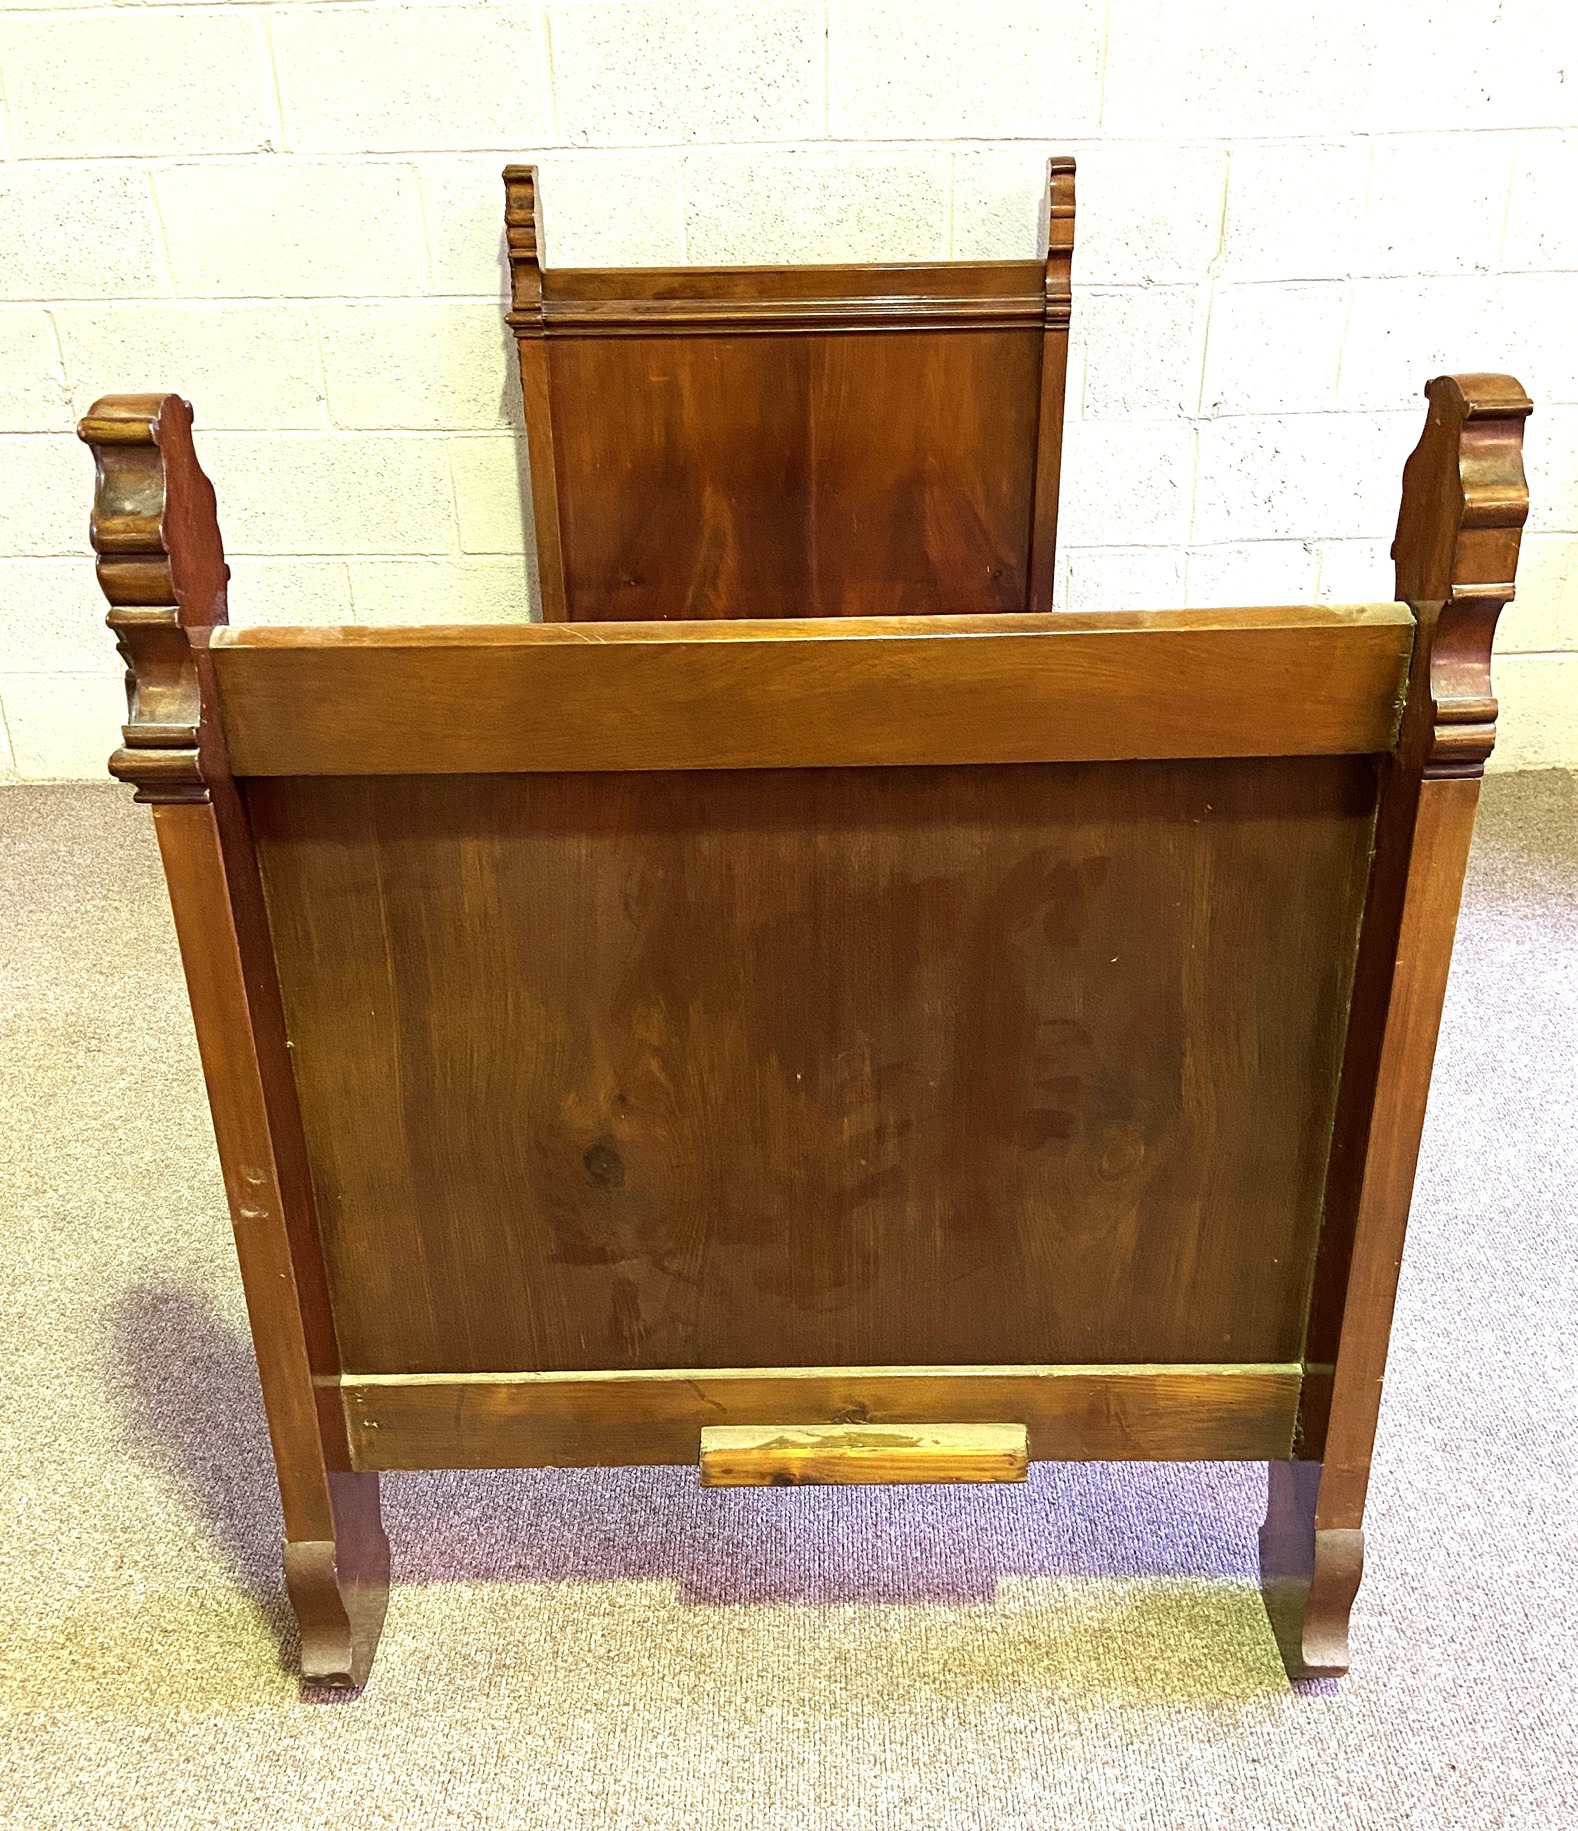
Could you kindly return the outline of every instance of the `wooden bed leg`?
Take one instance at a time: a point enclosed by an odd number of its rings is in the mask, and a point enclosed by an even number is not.
[[[1259,1534],[1260,1577],[1266,1608],[1290,1678],[1337,1677],[1348,1670],[1348,1618],[1362,1577],[1364,1546],[1363,1531],[1356,1528],[1316,1528],[1316,1511],[1322,1464],[1303,1460],[1268,1464],[1268,1510]]]
[[[1531,404],[1518,382],[1503,375],[1468,375],[1431,381],[1426,428],[1406,467],[1394,555],[1396,596],[1414,608],[1417,630],[1399,742],[1384,768],[1307,1329],[1305,1371],[1295,1443],[1301,1460],[1272,1468],[1260,1563],[1267,1604],[1291,1676],[1340,1673],[1347,1667],[1347,1616],[1363,1571],[1363,1517],[1404,1240],[1481,776],[1495,739],[1496,704],[1489,674],[1498,613],[1511,600],[1528,497],[1520,447]]]
[[[360,1686],[367,1676],[387,1605],[389,1553],[379,1517],[377,1476],[353,1472],[337,1388],[340,1364],[264,900],[245,807],[230,773],[208,686],[208,630],[226,620],[225,565],[211,486],[198,465],[191,439],[192,409],[176,395],[112,396],[96,403],[78,429],[95,454],[98,475],[91,529],[111,625],[128,668],[129,723],[109,768],[152,809],[187,984],[252,1330],[284,1516],[286,1583],[302,1629],[304,1678],[317,1685]]]
[[[334,1470],[327,1473],[335,1535],[327,1540],[285,1540],[283,1558],[287,1590],[301,1630],[303,1676],[310,1684],[357,1688],[364,1686],[382,1629],[388,1601],[389,1551],[380,1516],[378,1475]]]

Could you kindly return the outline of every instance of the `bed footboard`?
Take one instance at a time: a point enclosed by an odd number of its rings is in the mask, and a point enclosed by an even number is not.
[[[1291,1673],[1340,1672],[1362,1561],[1362,1516],[1396,1281],[1479,778],[1495,736],[1488,660],[1527,505],[1519,449],[1528,400],[1503,376],[1434,381],[1426,431],[1405,475],[1394,603],[1214,611],[797,618],[498,627],[229,629],[214,499],[192,453],[190,409],[174,395],[101,400],[81,426],[100,464],[93,539],[129,677],[131,716],[111,769],[153,807],[202,1052],[285,1508],[287,1576],[313,1680],[364,1681],[388,1594],[377,1474],[381,1469],[696,1462],[707,1430],[754,1480],[870,1479],[873,1468],[1002,1479],[1021,1441],[1032,1458],[1241,1458],[1273,1465],[1262,1558],[1268,1606]]]

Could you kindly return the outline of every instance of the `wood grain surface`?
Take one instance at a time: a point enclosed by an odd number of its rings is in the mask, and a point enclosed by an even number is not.
[[[454,629],[254,629],[219,633],[211,651],[231,765],[239,775],[323,775],[864,766],[1217,756],[1330,755],[1387,751],[1394,740],[1414,622],[1400,605],[1193,612],[1081,613],[996,618],[750,621],[707,624],[543,625]]]
[[[512,327],[520,356],[544,614],[551,621],[777,616],[1050,610],[1069,326],[1069,276],[1074,227],[1074,162],[1062,157],[1048,162],[1048,243],[1044,261],[588,270],[545,266],[541,192],[535,167],[511,165],[504,174]]]
[[[1025,1481],[1029,1467],[1025,1426],[994,1423],[962,1424],[889,1424],[714,1426],[701,1430],[698,1474],[702,1486],[877,1485],[915,1483],[984,1483]]]
[[[1504,374],[1471,374],[1433,379],[1425,428],[1405,471],[1394,553],[1396,594],[1414,607],[1419,622],[1399,743],[1382,767],[1374,860],[1367,896],[1307,1327],[1296,1464],[1273,1474],[1260,1550],[1267,1603],[1291,1674],[1332,1677],[1348,1668],[1348,1616],[1364,1567],[1363,1515],[1419,1148],[1481,775],[1495,740],[1497,708],[1491,681],[1492,644],[1499,613],[1511,599],[1529,498],[1521,451],[1531,401],[1519,383]]]
[[[1026,1427],[1031,1459],[1231,1460],[1288,1457],[1301,1382],[1297,1364],[1266,1365],[941,1366],[717,1369],[500,1375],[348,1375],[339,1386],[356,1465],[371,1470],[436,1467],[603,1466],[694,1463],[702,1430],[721,1426],[850,1425],[999,1423],[1006,1418]]]
[[[151,805],[186,980],[246,1298],[283,1510],[285,1583],[301,1629],[302,1671],[316,1682],[345,1687],[364,1682],[378,1641],[387,1601],[389,1554],[381,1523],[377,1476],[351,1470],[342,1410],[325,1399],[340,1364],[257,861],[242,801],[228,769],[203,636],[225,620],[227,574],[213,491],[195,456],[191,406],[177,395],[151,394],[100,398],[78,426],[94,452],[97,480],[90,530],[119,651],[127,665],[129,719],[109,769]]]
[[[1184,764],[257,781],[248,784],[347,1370],[400,1372],[745,1365],[1280,1360],[1297,1355],[1375,796],[1370,758]]]

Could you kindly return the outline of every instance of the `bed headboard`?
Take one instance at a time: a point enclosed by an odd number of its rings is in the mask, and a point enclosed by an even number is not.
[[[1044,260],[828,266],[577,270],[546,267],[537,169],[515,164],[504,171],[513,328],[519,348],[544,616],[547,621],[729,617],[747,602],[756,616],[1050,611],[1067,363],[1074,212],[1074,160],[1050,160]]]

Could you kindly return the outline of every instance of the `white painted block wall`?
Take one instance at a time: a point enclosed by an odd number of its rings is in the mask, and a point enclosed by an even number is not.
[[[1443,369],[1510,369],[1536,399],[1527,455],[1534,504],[1516,603],[1499,637],[1500,767],[1578,766],[1578,3],[1566,0],[628,0],[436,3],[0,4],[0,770],[25,779],[100,778],[121,716],[119,675],[87,556],[91,461],[70,428],[98,393],[173,387],[192,399],[233,565],[235,621],[488,619],[530,614],[515,373],[501,322],[501,165],[512,156],[541,164],[549,262],[568,264],[1031,256],[1046,153],[1078,156],[1080,208],[1059,598],[1076,607],[1384,597],[1401,466],[1421,423],[1423,382]]]

